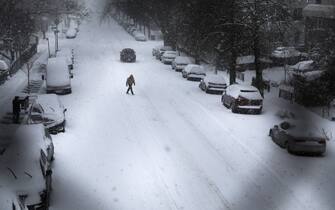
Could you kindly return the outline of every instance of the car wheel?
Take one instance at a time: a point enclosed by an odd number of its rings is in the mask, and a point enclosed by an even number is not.
[[[262,112],[262,108],[258,109],[255,113],[257,114],[261,114]]]

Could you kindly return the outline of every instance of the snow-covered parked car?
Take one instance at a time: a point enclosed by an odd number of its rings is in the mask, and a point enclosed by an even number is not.
[[[165,64],[171,64],[174,59],[176,58],[177,54],[177,52],[175,51],[165,51],[161,56],[161,62]]]
[[[120,53],[120,58],[121,62],[136,62],[136,54],[134,50],[130,48],[127,48],[123,49]]]
[[[47,93],[65,94],[69,94],[72,92],[70,72],[68,66],[67,59],[68,58],[64,57],[59,56],[61,57],[49,58],[48,61],[46,75],[46,89]]]
[[[77,32],[78,31],[74,28],[69,28],[66,33],[66,38],[68,39],[72,39],[76,38]]]
[[[153,48],[152,51],[152,56],[156,56],[159,52],[159,49],[163,46],[157,46]]]
[[[178,56],[172,61],[171,65],[172,69],[173,69],[178,72],[180,72],[184,69],[186,65],[190,64],[194,64],[195,62],[193,58],[192,57],[184,56]]]
[[[10,140],[10,144],[6,148],[0,155],[0,173],[1,187],[8,189],[15,193],[22,209],[45,209],[49,205],[49,201],[51,190],[51,173],[46,173],[44,177],[42,172],[44,168],[42,161],[42,153],[46,155],[48,149],[48,145],[42,136],[37,135],[37,130],[44,129],[42,125],[24,125],[19,127]]]
[[[137,31],[136,31],[132,33],[134,34],[133,35],[136,41],[147,41],[147,39],[145,35],[141,32]]]
[[[7,63],[3,60],[0,60],[0,76],[3,75],[8,76],[9,74],[9,67]]]
[[[222,94],[225,89],[226,89],[227,85],[225,78],[221,75],[213,74],[208,74],[210,75],[206,75],[201,81],[199,85],[200,89],[201,89],[207,93],[208,93],[212,92]]]
[[[64,57],[66,58],[66,62],[67,62],[70,74],[70,77],[73,78],[74,61],[74,57],[73,50],[72,50],[68,48],[64,48],[60,50],[57,54],[57,56]]]
[[[275,65],[283,65],[287,64],[289,65],[293,65],[300,61],[302,54],[301,52],[297,50],[293,47],[278,47],[271,53],[270,57]]]
[[[165,51],[172,51],[172,47],[170,46],[160,46],[158,50],[158,54],[157,52],[155,56],[157,58],[155,59],[161,60],[161,57]]]
[[[0,60],[0,84],[4,83],[7,79],[9,75],[9,67],[5,61],[4,60]]]
[[[221,101],[224,106],[231,109],[233,113],[252,113],[259,114],[262,112],[263,104],[263,98],[257,88],[249,85],[234,84],[229,86],[228,86],[224,92],[221,98]]]
[[[182,76],[188,80],[199,81],[205,77],[206,75],[206,73],[203,67],[199,65],[195,64],[188,64],[182,71]]]
[[[296,122],[290,121],[285,121],[277,125],[273,125],[275,126],[269,130],[269,135],[276,144],[282,148],[285,148],[290,153],[305,155],[304,154],[322,155],[326,150],[326,141],[325,137],[323,137],[321,133],[317,132],[311,130],[311,126],[307,125],[306,126],[306,122]]]
[[[40,95],[29,96],[29,100],[31,104],[30,106],[28,123],[32,124],[39,123],[43,123],[50,133],[55,134],[61,132],[65,132],[65,123],[66,125],[65,113],[67,110],[62,103],[59,98],[56,94],[44,94]]]

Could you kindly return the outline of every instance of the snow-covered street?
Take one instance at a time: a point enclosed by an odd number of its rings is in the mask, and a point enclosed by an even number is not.
[[[200,90],[197,82],[186,81],[180,74],[173,71],[169,65],[165,65],[155,59],[151,53],[152,48],[162,43],[156,41],[138,42],[113,21],[100,24],[95,20],[82,24],[77,38],[73,40],[65,39],[60,40],[60,47],[70,47],[75,49],[76,62],[72,84],[72,94],[60,97],[68,111],[66,132],[53,136],[55,147],[55,158],[53,174],[53,190],[50,210],[63,210],[158,209],[183,209],[187,210],[222,209],[260,210],[275,209],[334,209],[335,169],[334,145],[332,140],[328,143],[327,151],[324,157],[303,157],[290,155],[273,143],[268,135],[269,128],[280,121],[275,114],[286,102],[275,94],[265,96],[264,109],[262,115],[249,115],[233,114],[220,103],[220,96],[207,94]],[[120,51],[128,46],[136,51],[137,63],[120,63]],[[335,125],[310,113],[305,118],[334,131]],[[136,82],[134,89],[135,95],[126,95],[126,79],[130,74],[134,75]]]

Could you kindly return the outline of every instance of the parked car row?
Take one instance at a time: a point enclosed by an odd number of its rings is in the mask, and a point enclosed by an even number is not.
[[[147,41],[147,38],[145,34],[139,30],[138,29],[135,24],[133,24],[119,20],[119,25],[121,25],[125,30],[126,31],[135,38],[136,41]]]
[[[228,85],[224,77],[219,74],[209,74],[204,68],[204,67],[195,63],[193,58],[186,56],[176,56],[167,60],[168,55],[177,55],[177,53],[168,46],[158,46],[152,49],[152,55],[163,63],[167,64],[171,64],[171,68],[177,72],[181,72],[182,76],[188,80],[196,81],[200,81],[199,88],[207,93],[216,93],[221,94],[221,102],[226,108],[230,109],[233,113],[254,114],[261,114],[263,109],[263,97],[257,88],[253,86],[244,84],[236,84]],[[274,125],[269,131],[269,135],[273,141],[275,143],[282,148],[286,149],[289,153],[299,155],[323,155],[326,151],[326,137],[321,133],[315,132],[311,133],[306,131],[306,125],[302,122],[284,121],[277,125]],[[296,59],[301,56],[301,53],[293,48],[277,48],[271,56],[279,62],[289,58]],[[304,61],[290,67],[298,72],[303,71],[309,71],[313,70],[314,61]],[[314,132],[317,129],[311,128]]]
[[[29,210],[32,209],[48,209],[52,187],[52,163],[54,159],[54,146],[52,140],[52,138],[43,124],[36,124],[34,125],[20,125],[19,127],[11,125],[0,126],[0,172],[1,188],[6,192],[2,194],[2,198],[6,201],[7,206],[1,209]]]
[[[74,63],[74,59],[73,50],[63,48],[56,56],[49,58],[42,76],[46,81],[46,94],[37,94],[21,95],[14,98],[20,98],[20,109],[24,109],[24,115],[20,125],[9,125],[0,127],[0,178],[4,193],[8,197],[4,198],[9,206],[3,209],[13,209],[26,210],[39,209],[43,210],[48,209],[52,187],[52,163],[54,159],[54,146],[52,140],[51,134],[56,134],[60,132],[65,132],[66,123],[65,114],[67,110],[62,103],[58,95],[67,94],[72,92],[71,85],[71,75],[73,75]]]
[[[166,64],[171,62],[171,68],[177,72],[181,72],[182,76],[188,80],[196,81],[200,81],[199,88],[207,93],[216,93],[221,94],[221,102],[226,108],[231,109],[232,113],[255,114],[261,114],[263,107],[263,98],[258,89],[254,86],[243,84],[237,84],[227,85],[226,79],[221,74],[211,74],[207,72],[203,66],[194,63],[194,59],[187,56],[177,56],[168,60],[164,60],[166,56],[172,54],[177,55],[177,53],[168,46],[158,46],[152,49],[152,55]],[[289,153],[301,155],[321,155],[325,153],[326,149],[326,139],[321,133],[307,133],[303,124],[303,123],[285,121],[270,129],[269,134],[273,141],[282,148],[286,148]],[[298,52],[291,48],[280,48],[273,54],[278,57],[287,56],[283,51],[288,50],[295,55],[298,55]],[[312,64],[312,61],[305,61],[298,64],[296,68],[300,69]]]

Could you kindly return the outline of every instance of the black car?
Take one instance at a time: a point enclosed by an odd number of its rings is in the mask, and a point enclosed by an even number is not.
[[[136,54],[134,50],[130,48],[127,48],[123,49],[120,53],[120,60],[123,62],[135,62],[136,60]]]

